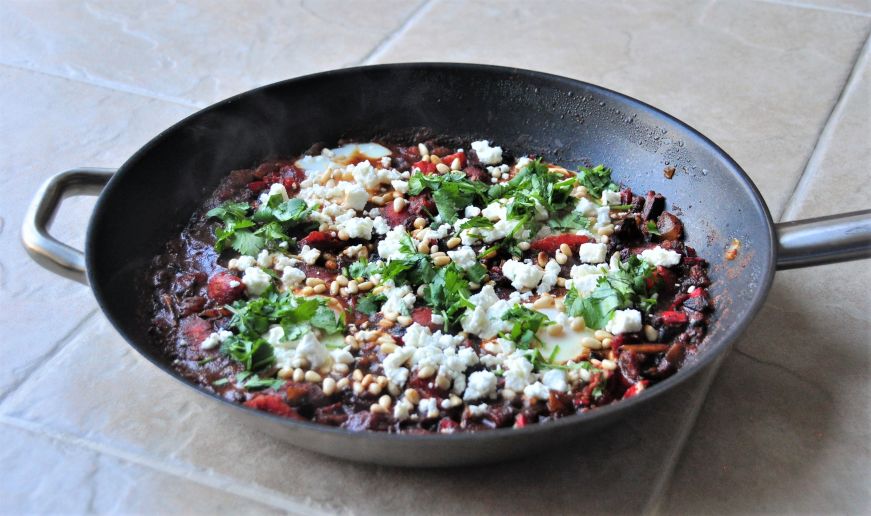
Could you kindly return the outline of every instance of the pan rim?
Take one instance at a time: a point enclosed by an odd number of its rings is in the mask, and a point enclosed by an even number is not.
[[[180,383],[209,398],[257,417],[263,417],[294,430],[311,430],[341,438],[356,440],[423,443],[451,443],[457,441],[485,441],[526,436],[584,424],[589,425],[653,400],[680,384],[692,378],[726,353],[752,322],[767,297],[775,276],[777,253],[775,226],[769,209],[757,187],[740,165],[718,145],[693,127],[662,110],[628,95],[584,81],[535,70],[484,64],[443,62],[404,62],[334,69],[278,81],[251,89],[214,103],[187,116],[159,133],[129,157],[110,180],[97,200],[86,232],[85,255],[88,281],[100,308],[115,329],[128,344],[151,363]],[[370,71],[399,70],[397,69],[482,71],[505,75],[513,75],[526,80],[543,80],[569,87],[573,90],[590,90],[638,110],[652,113],[685,131],[702,142],[737,175],[766,227],[770,254],[767,266],[763,266],[756,291],[743,319],[726,329],[717,341],[704,343],[712,348],[670,377],[643,391],[639,395],[588,411],[540,424],[519,428],[500,428],[477,432],[464,432],[453,434],[413,434],[364,431],[357,432],[308,421],[293,420],[248,407],[222,398],[182,379],[172,367],[159,361],[148,352],[149,346],[132,338],[111,315],[109,301],[104,290],[95,277],[95,255],[97,223],[106,208],[106,199],[110,198],[127,169],[176,131],[202,116],[264,91],[321,79]]]

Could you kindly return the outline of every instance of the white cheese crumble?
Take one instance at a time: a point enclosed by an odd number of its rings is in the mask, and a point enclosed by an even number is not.
[[[252,267],[257,263],[256,258],[251,256],[243,255],[239,257],[231,259],[228,264],[228,268],[232,270],[237,270],[241,272],[246,270],[247,268]]]
[[[523,389],[523,394],[529,398],[533,398],[544,401],[548,400],[550,392],[548,388],[540,382],[536,382],[530,385],[529,385]]]
[[[337,227],[340,230],[344,230],[350,238],[358,238],[368,240],[372,239],[373,221],[369,218],[364,218],[354,217],[340,223]]]
[[[282,274],[281,281],[286,289],[291,289],[301,284],[305,280],[306,276],[302,270],[292,267],[285,267]]]
[[[225,341],[225,340],[233,335],[232,332],[225,330],[220,330],[220,331],[211,333],[206,339],[204,339],[200,345],[200,350],[209,350],[217,347]]]
[[[462,398],[467,401],[471,400],[475,400],[495,395],[497,381],[497,377],[491,371],[478,371],[469,375],[466,389]]]
[[[617,205],[621,204],[621,196],[620,192],[611,191],[607,189],[602,191],[602,195],[601,199],[603,205]]]
[[[582,262],[589,263],[601,263],[605,261],[607,250],[605,244],[595,243],[583,243],[579,248],[578,257]]]
[[[679,264],[681,259],[681,255],[675,251],[663,249],[660,245],[655,247],[656,248],[643,250],[640,257],[652,265],[670,267]]]
[[[408,191],[408,183],[409,182],[397,179],[395,180],[391,180],[391,184],[394,190],[399,193],[406,194]]]
[[[373,220],[373,227],[376,233],[383,235],[387,234],[390,230],[390,226],[386,222],[384,218],[380,216],[376,216]]]
[[[471,142],[471,146],[476,153],[481,163],[488,165],[495,165],[501,163],[502,159],[502,148],[497,146],[492,148],[487,140],[482,140],[480,141]]]
[[[611,318],[605,326],[605,330],[614,334],[641,332],[642,326],[641,314],[638,310],[630,309],[625,310],[616,310]]]
[[[300,259],[302,259],[306,264],[313,265],[321,255],[321,251],[317,249],[312,248],[307,245],[304,245],[299,254]]]
[[[527,386],[536,381],[536,376],[533,371],[534,367],[521,352],[515,352],[503,361],[503,368],[507,370],[504,372],[505,388],[518,392],[523,391]]]
[[[566,379],[566,372],[558,369],[551,369],[543,373],[541,383],[549,389],[564,392],[568,391],[568,385]]]
[[[537,287],[545,272],[537,265],[521,262],[512,259],[506,261],[502,266],[502,272],[505,277],[510,280],[513,287],[518,291],[529,290]]]
[[[578,202],[576,206],[574,211],[582,214],[586,216],[597,216],[598,205],[584,197],[581,197]]]
[[[285,187],[282,183],[273,183],[268,191],[260,195],[259,200],[262,205],[268,203],[269,199],[274,196],[280,196],[283,201],[287,201],[289,197]]]
[[[478,294],[470,296],[470,301],[475,305],[475,309],[467,309],[461,320],[461,324],[464,331],[477,335],[482,339],[488,339],[496,336],[499,332],[506,331],[511,327],[510,322],[501,319],[505,312],[521,300],[521,294],[514,292],[508,300],[499,299],[491,285],[485,285]]]
[[[584,264],[572,266],[570,273],[571,283],[567,284],[567,288],[575,288],[581,296],[585,296],[592,292],[597,287],[599,279],[607,272],[607,266],[603,264],[598,266]]]
[[[481,209],[473,205],[465,206],[464,213],[465,218],[472,218],[481,215]]]
[[[611,223],[610,213],[610,209],[607,205],[596,209],[597,221],[597,226],[603,226],[607,225]]]
[[[416,300],[415,294],[411,292],[411,287],[407,286],[395,287],[391,285],[385,285],[385,289],[381,292],[388,299],[382,304],[381,312],[386,313],[390,312],[402,314],[408,314],[413,307]],[[391,279],[389,283],[393,284]]]
[[[550,292],[557,282],[558,277],[562,267],[552,258],[545,266],[544,272],[537,290],[539,294]]]
[[[310,332],[305,334],[297,346],[296,351],[296,357],[307,360],[311,369],[317,369],[326,364],[329,364],[332,358],[326,347]]]
[[[466,270],[478,264],[477,256],[474,250],[468,246],[463,246],[452,251],[448,251],[447,254],[458,267]]]
[[[246,288],[246,293],[250,296],[259,296],[271,285],[271,277],[258,267],[249,267],[245,269],[242,281]]]
[[[484,403],[477,405],[468,405],[469,412],[470,416],[475,417],[481,417],[487,414],[489,410],[489,404]]]

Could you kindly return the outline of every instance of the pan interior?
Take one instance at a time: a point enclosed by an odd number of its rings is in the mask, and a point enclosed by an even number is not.
[[[186,222],[202,200],[230,170],[249,167],[267,158],[299,154],[315,142],[335,143],[342,136],[364,139],[388,134],[410,138],[423,127],[435,134],[489,140],[516,153],[537,153],[568,168],[583,164],[604,163],[614,169],[613,177],[639,193],[651,189],[661,192],[685,223],[688,244],[711,263],[712,291],[717,307],[707,342],[695,361],[706,362],[725,349],[744,328],[767,292],[773,272],[772,223],[759,194],[736,164],[706,138],[664,113],[627,97],[577,81],[529,71],[477,65],[435,64],[409,64],[346,69],[277,83],[234,97],[194,114],[161,134],[126,162],[101,196],[89,227],[87,246],[89,277],[97,299],[114,325],[135,348],[166,370],[170,361],[149,343],[146,320],[140,315],[141,282],[151,258]],[[742,244],[736,260],[726,260],[723,253],[734,238]],[[663,385],[674,383],[697,367],[689,365]],[[672,179],[667,179],[662,170],[669,165],[677,169]]]

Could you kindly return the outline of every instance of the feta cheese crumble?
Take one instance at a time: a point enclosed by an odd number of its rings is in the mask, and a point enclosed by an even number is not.
[[[501,163],[502,159],[502,148],[497,146],[492,148],[487,140],[482,140],[480,141],[471,142],[471,146],[476,153],[481,163],[488,165],[495,165]]]
[[[681,255],[675,251],[663,249],[661,246],[656,246],[655,248],[642,251],[641,258],[654,266],[659,266],[670,267],[679,264],[681,259]]]

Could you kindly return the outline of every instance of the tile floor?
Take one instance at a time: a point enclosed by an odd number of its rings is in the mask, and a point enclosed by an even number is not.
[[[238,429],[225,415],[200,406],[197,397],[166,379],[125,345],[99,313],[88,289],[54,276],[32,263],[18,244],[21,219],[33,191],[48,176],[74,166],[116,166],[159,131],[202,106],[257,85],[317,71],[360,64],[434,60],[495,63],[537,69],[586,80],[636,96],[687,121],[723,146],[753,176],[777,219],[788,220],[868,207],[871,148],[871,0],[798,1],[528,2],[396,1],[248,2],[215,6],[210,3],[18,1],[0,2],[0,240],[0,313],[7,352],[0,373],[0,459],[6,473],[0,483],[0,512],[273,512],[314,513],[578,512],[746,513],[751,512],[871,512],[869,449],[871,335],[868,261],[780,273],[763,311],[717,373],[698,378],[691,399],[669,399],[602,443],[586,443],[537,460],[459,471],[410,471],[350,464],[323,458]],[[80,244],[92,201],[76,199],[66,204],[53,228],[65,240]],[[521,485],[508,496],[498,487]],[[306,476],[286,475],[301,466]],[[114,397],[121,384],[125,399]]]

